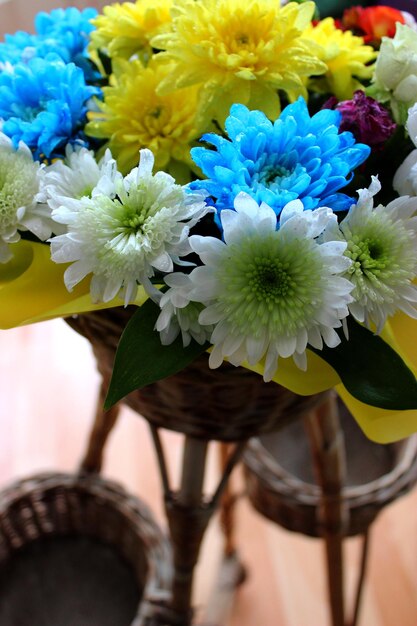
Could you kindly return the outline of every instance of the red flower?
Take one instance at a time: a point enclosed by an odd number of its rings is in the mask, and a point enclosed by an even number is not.
[[[365,42],[379,45],[380,41],[383,36],[394,37],[396,29],[396,22],[404,24],[405,20],[401,11],[388,6],[379,5],[372,7],[366,7],[356,6],[345,10],[342,21],[344,28],[351,30],[363,37]]]

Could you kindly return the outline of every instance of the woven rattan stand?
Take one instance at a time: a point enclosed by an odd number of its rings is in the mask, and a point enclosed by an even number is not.
[[[149,421],[159,465],[165,498],[165,506],[173,552],[174,570],[171,599],[168,603],[155,602],[144,622],[145,626],[189,626],[193,620],[192,599],[193,574],[203,537],[210,519],[218,506],[231,472],[241,457],[247,441],[250,437],[282,428],[303,415],[324,400],[323,395],[300,397],[273,383],[265,384],[259,376],[241,368],[235,368],[226,364],[214,372],[208,368],[207,357],[204,355],[180,373],[131,394],[126,399],[126,403]],[[103,380],[103,391],[107,388],[117,345],[122,331],[131,315],[130,309],[113,309],[67,319],[69,324],[91,342]],[[176,492],[171,488],[159,428],[174,430],[184,434],[180,487]],[[230,453],[224,461],[224,470],[217,487],[210,498],[205,497],[203,489],[208,443],[213,440],[233,443]],[[116,410],[108,414],[97,414],[96,425],[97,439],[104,441],[115,420]],[[229,575],[237,582],[241,577],[238,560]],[[85,462],[86,466],[90,464],[88,452]]]
[[[325,546],[329,601],[332,626],[357,626],[359,610],[365,576],[370,526],[378,513],[388,504],[412,488],[417,482],[417,436],[389,446],[378,446],[364,437],[343,405],[331,395],[316,411],[304,419],[304,437],[301,423],[290,426],[286,431],[253,439],[249,444],[244,456],[245,472],[249,499],[259,513],[289,530],[324,539]],[[344,599],[344,578],[343,539],[354,535],[362,536],[362,555],[353,610],[348,615]]]

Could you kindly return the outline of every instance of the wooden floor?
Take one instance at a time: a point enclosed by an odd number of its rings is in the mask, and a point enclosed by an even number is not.
[[[82,454],[91,422],[99,380],[89,345],[60,319],[28,327],[0,332],[0,486],[6,485],[9,481],[42,470],[75,470]],[[239,590],[228,626],[324,626],[328,624],[321,542],[290,533],[266,521],[253,511],[245,501],[241,501],[237,510],[237,539],[242,556],[250,571],[249,579]],[[404,497],[386,509],[374,525],[370,565],[360,624],[364,626],[417,626],[417,491]],[[159,521],[164,524],[161,501],[161,491],[150,439],[145,421],[126,408],[122,413],[108,447],[104,474],[122,482],[126,487],[149,503]],[[216,519],[208,533],[198,571],[195,599],[197,607],[203,607],[210,595],[221,552],[221,537]],[[346,547],[347,558],[348,592],[350,596],[358,559],[358,545],[356,540],[349,540]],[[167,433],[165,438],[174,476],[181,449],[181,437]],[[210,469],[206,489],[210,490],[216,475],[216,458],[213,450],[210,459]]]

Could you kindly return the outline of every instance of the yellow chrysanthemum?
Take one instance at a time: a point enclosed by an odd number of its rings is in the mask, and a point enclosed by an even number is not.
[[[311,20],[315,7],[313,1],[300,4],[292,2],[281,8],[278,0],[211,0],[177,0],[172,11],[173,17],[172,30],[155,37],[151,42],[153,46],[166,51],[157,55],[159,61],[175,61],[173,72],[160,85],[160,93],[167,93],[175,89],[197,84],[201,86],[199,105],[199,113],[204,122],[213,117],[221,122],[225,119],[233,102],[243,103],[252,108],[260,108],[274,120],[280,112],[280,102],[277,90],[284,90],[293,98],[306,94],[303,78],[325,72],[327,66],[315,55],[315,46],[306,43],[300,36]]]
[[[148,148],[154,153],[156,169],[165,168],[171,159],[189,163],[190,159],[189,153],[191,141],[197,138],[199,134],[195,124],[197,101],[197,87],[192,87],[174,92],[166,96],[157,96],[156,91],[160,83],[170,72],[170,66],[156,65],[152,59],[146,68],[137,60],[128,62],[123,60],[117,61],[111,85],[103,89],[104,101],[98,103],[100,111],[89,113],[90,122],[86,126],[87,135],[108,140],[107,146],[117,160],[121,171],[126,172],[137,165],[139,149]]]
[[[170,10],[172,6],[172,0],[138,0],[134,2],[117,3],[103,7],[103,14],[91,21],[97,28],[91,34],[90,52],[94,54],[95,49],[102,49],[111,57],[120,57],[128,59],[137,54],[141,59],[148,58],[152,53],[150,39],[168,27],[171,21]]]
[[[376,53],[372,47],[364,44],[363,38],[353,35],[351,31],[343,31],[337,28],[333,19],[329,17],[319,22],[316,26],[310,25],[302,36],[309,41],[319,46],[319,58],[327,64],[327,71],[324,76],[313,79],[308,83],[309,88],[322,93],[330,93],[334,95],[340,100],[346,100],[352,98],[354,91],[358,89],[363,89],[363,85],[358,79],[370,79],[373,72],[373,62],[376,57]]]

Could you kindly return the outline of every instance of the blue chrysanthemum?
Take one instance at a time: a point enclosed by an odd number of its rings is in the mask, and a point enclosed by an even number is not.
[[[98,15],[98,11],[93,8],[87,8],[80,12],[76,7],[72,7],[65,9],[59,8],[51,11],[49,14],[44,12],[38,13],[35,19],[35,25],[36,33],[41,37],[47,39],[54,39],[59,42],[68,52],[69,58],[63,60],[75,62],[80,55],[85,56],[87,47],[89,42],[89,35],[96,27],[90,22]]]
[[[249,111],[245,105],[234,104],[226,121],[226,129],[229,139],[215,134],[206,134],[201,138],[214,146],[215,150],[199,147],[191,150],[193,160],[202,170],[209,180],[195,181],[189,186],[193,189],[206,189],[216,200],[217,211],[233,207],[234,200],[239,192],[246,192],[259,203],[263,201],[273,208],[277,216],[288,202],[297,199],[302,200],[305,209],[314,209],[319,206],[327,206],[336,211],[348,209],[352,203],[352,198],[337,192],[351,180],[352,171],[368,157],[371,149],[366,145],[357,143],[350,132],[339,133],[341,117],[338,111],[322,110],[310,117],[305,100],[299,98],[296,102],[287,106],[273,124],[262,111]]]
[[[90,21],[97,16],[97,9],[90,8],[80,11],[74,7],[65,9],[55,9],[50,13],[40,12],[35,19],[35,35],[22,31],[17,31],[14,35],[9,34],[5,35],[5,41],[0,43],[0,63],[8,62],[13,65],[21,61],[26,62],[34,57],[44,58],[52,52],[60,56],[65,63],[73,62],[84,67],[86,62],[86,51],[89,41],[89,35],[95,28]]]
[[[86,121],[87,101],[94,95],[99,95],[99,89],[86,85],[83,71],[72,63],[66,64],[57,56],[50,54],[45,59],[33,58],[27,64],[19,63],[9,70],[0,72],[0,120],[2,120],[2,131],[11,138],[17,148],[20,139],[31,148],[36,158],[52,158],[69,142],[74,142],[83,138],[82,131]]]
[[[36,49],[38,39],[36,35],[33,35],[23,31],[18,31],[13,35],[5,34],[5,41],[0,43],[0,63],[9,63],[13,65],[22,61],[26,62],[34,56],[37,56]],[[49,48],[48,51],[52,51]]]

